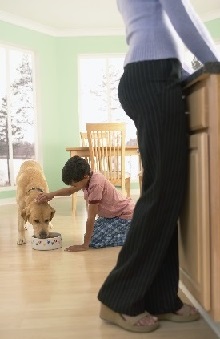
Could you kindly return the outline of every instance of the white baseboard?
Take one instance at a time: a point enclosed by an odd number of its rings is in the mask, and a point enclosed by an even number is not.
[[[138,188],[132,188],[131,191],[131,196],[139,196],[140,194],[140,189]],[[83,197],[84,195],[83,191],[81,190],[77,192],[77,196],[81,196]],[[64,198],[66,197],[64,196],[58,196],[54,197],[55,199]]]
[[[12,198],[0,199],[0,206],[3,205],[16,204],[16,198],[14,197]],[[139,188],[133,188],[135,189],[131,189],[131,197],[135,197],[136,199],[136,195],[138,198],[140,194],[140,192]],[[80,198],[80,196],[83,197],[84,195],[83,191],[79,191],[78,193],[77,191],[77,194]],[[66,198],[62,196],[58,196],[56,197],[55,198],[55,199]]]
[[[184,284],[180,281],[179,283],[179,287],[186,296],[190,301],[196,309],[198,309],[199,312],[204,319],[212,330],[213,330],[218,337],[219,339],[220,337],[220,323],[215,322],[210,316],[197,301],[191,294],[187,289]]]
[[[12,198],[0,199],[0,205],[3,205],[16,204],[16,198],[14,197]]]

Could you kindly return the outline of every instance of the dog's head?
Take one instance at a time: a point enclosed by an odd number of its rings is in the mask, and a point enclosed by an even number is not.
[[[55,213],[55,210],[47,203],[43,203],[39,204],[35,202],[33,202],[29,205],[24,209],[23,209],[21,214],[23,219],[33,225],[34,231],[34,235],[35,237],[43,239],[48,237],[49,235],[49,223],[52,219]]]

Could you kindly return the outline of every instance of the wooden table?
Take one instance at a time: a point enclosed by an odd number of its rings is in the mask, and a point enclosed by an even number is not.
[[[70,157],[77,155],[81,157],[88,157],[90,156],[89,147],[68,147],[67,146],[66,151],[70,152]],[[138,146],[126,146],[125,151],[125,156],[139,155],[138,154]]]

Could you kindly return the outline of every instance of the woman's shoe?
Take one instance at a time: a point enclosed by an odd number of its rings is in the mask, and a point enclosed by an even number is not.
[[[101,304],[100,315],[101,319],[118,326],[126,330],[133,332],[145,333],[154,331],[155,330],[159,327],[159,323],[160,322],[156,321],[152,324],[146,325],[138,324],[138,322],[142,319],[146,317],[149,317],[154,318],[150,314],[146,312],[133,317],[125,318],[122,314],[118,313],[115,312],[103,304]]]
[[[156,315],[157,318],[158,316],[158,320],[164,320],[176,322],[190,322],[194,321],[199,320],[200,316],[200,315],[196,309],[190,305],[183,304],[182,308],[181,309],[182,312],[180,313],[167,313]],[[192,311],[193,309],[193,313]]]

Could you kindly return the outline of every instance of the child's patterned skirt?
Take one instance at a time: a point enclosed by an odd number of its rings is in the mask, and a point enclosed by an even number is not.
[[[95,248],[110,247],[121,246],[124,244],[126,237],[128,231],[130,226],[131,220],[121,219],[118,217],[110,218],[98,217],[94,224],[94,230],[92,238],[89,246]]]

